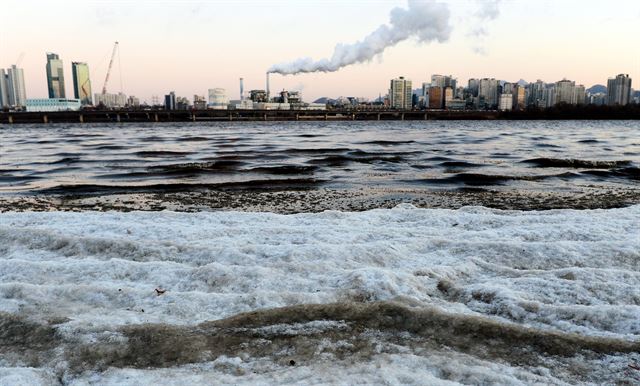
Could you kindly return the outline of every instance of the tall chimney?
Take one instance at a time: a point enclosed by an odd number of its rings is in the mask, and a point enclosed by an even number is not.
[[[240,78],[240,100],[243,101],[244,99],[244,89],[243,78]]]
[[[267,72],[266,75],[266,88],[267,102],[269,102],[270,91],[269,88],[269,72]]]

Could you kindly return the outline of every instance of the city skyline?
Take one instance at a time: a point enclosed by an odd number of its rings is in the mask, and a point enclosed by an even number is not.
[[[330,8],[318,3],[272,3],[278,12],[260,3],[244,2],[237,4],[228,3],[172,2],[159,4],[158,15],[146,30],[133,25],[134,18],[150,3],[129,6],[107,8],[98,3],[53,10],[44,14],[60,16],[60,25],[45,36],[27,30],[17,22],[21,17],[10,18],[8,30],[15,31],[16,37],[5,32],[0,38],[1,48],[0,67],[9,68],[21,55],[28,98],[47,97],[47,82],[44,70],[46,52],[56,52],[64,63],[64,72],[71,74],[71,62],[87,62],[95,90],[101,89],[113,40],[121,41],[122,53],[114,67],[109,92],[119,92],[122,77],[123,92],[149,102],[152,95],[164,95],[172,89],[179,95],[204,95],[209,88],[225,88],[230,99],[238,99],[237,78],[245,78],[245,90],[264,89],[264,73],[273,64],[307,56],[319,59],[330,55],[335,44],[356,42],[377,26],[387,23],[390,8],[407,6],[406,0],[367,4],[367,18],[353,18],[363,3],[332,3]],[[459,1],[448,3],[452,32],[447,42],[420,44],[410,39],[389,48],[379,57],[368,63],[350,65],[336,72],[271,77],[272,91],[284,89],[301,91],[306,100],[314,100],[319,97],[362,96],[372,99],[385,92],[388,80],[401,75],[418,85],[432,74],[450,73],[461,79],[490,77],[514,82],[522,78],[531,83],[539,79],[552,83],[566,78],[589,87],[595,84],[606,84],[607,79],[619,73],[628,73],[631,78],[640,78],[640,53],[634,49],[634,23],[640,20],[640,4],[629,1],[617,1],[617,6],[594,4],[578,9],[572,1],[557,5],[549,2],[535,3],[521,1],[499,2],[499,14],[493,20],[476,16],[483,2]],[[35,7],[44,8],[51,7],[46,2],[9,2],[9,9],[24,17]],[[66,20],[79,20],[78,28],[85,26],[92,28],[91,43],[81,45]],[[330,22],[316,17],[303,20],[292,17],[312,10],[322,15],[335,15]],[[614,32],[604,35],[592,32],[595,24]],[[531,20],[544,20],[544,28],[532,26]],[[71,76],[65,78],[65,89],[72,90]],[[572,9],[579,13],[570,15],[559,11]],[[512,34],[515,19],[520,33]],[[620,7],[626,9],[625,16],[618,16]],[[43,29],[52,21],[43,19]],[[480,30],[471,32],[470,25]],[[266,38],[261,31],[270,31]]]

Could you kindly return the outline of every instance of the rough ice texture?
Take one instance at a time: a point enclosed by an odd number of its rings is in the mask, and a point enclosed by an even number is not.
[[[459,210],[421,209],[405,204],[395,208],[353,213],[334,212],[288,215],[230,212],[200,213],[148,212],[0,213],[0,354],[0,384],[46,384],[60,382],[75,384],[205,384],[214,379],[224,383],[481,383],[494,384],[640,382],[640,293],[640,206],[609,210],[524,212],[468,207]]]

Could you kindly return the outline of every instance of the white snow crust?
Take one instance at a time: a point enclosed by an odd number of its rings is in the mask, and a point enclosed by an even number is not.
[[[268,213],[219,212],[182,213],[168,212],[29,212],[0,213],[0,312],[24,316],[37,323],[66,317],[55,329],[67,338],[87,343],[97,339],[123,339],[116,330],[121,326],[148,323],[191,325],[261,309],[313,303],[392,300],[416,307],[433,305],[453,314],[480,315],[533,328],[632,341],[640,341],[640,205],[618,209],[596,210],[504,211],[472,206],[456,210],[422,209],[403,204],[395,208],[366,211],[284,215]],[[219,383],[249,384],[300,383],[339,383],[440,384],[471,383],[499,384],[564,383],[548,374],[543,365],[534,371],[499,363],[483,362],[460,353],[419,353],[401,351],[376,355],[370,361],[348,364],[322,361],[297,367],[283,367],[264,358],[219,358],[212,362],[161,369],[112,368],[102,373],[88,372],[66,380],[73,385],[98,384],[210,384],[213,376]],[[48,384],[48,370],[4,364],[0,358],[0,384]],[[328,322],[263,327],[289,335],[340,327],[340,323]],[[600,365],[623,368],[637,356],[611,359],[612,363]],[[455,289],[455,297],[447,296],[437,287],[440,282]],[[155,289],[167,290],[158,296]]]

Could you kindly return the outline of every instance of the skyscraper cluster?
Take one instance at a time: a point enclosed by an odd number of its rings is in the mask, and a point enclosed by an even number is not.
[[[550,84],[540,80],[530,83],[521,80],[513,83],[493,78],[472,78],[464,85],[451,75],[433,74],[429,82],[421,83],[421,88],[413,89],[413,82],[403,76],[390,80],[388,95],[379,101],[379,108],[404,109],[496,110],[522,110],[530,107],[549,108],[559,105],[581,105],[585,104],[622,106],[633,103],[640,104],[640,92],[634,92],[629,74],[620,74],[607,80],[607,86],[597,85],[589,89],[566,78]],[[23,69],[16,64],[7,69],[0,69],[0,110],[30,111],[59,110],[97,107],[111,109],[138,107],[141,103],[137,98],[121,93],[106,93],[106,82],[101,93],[92,94],[91,78],[88,64],[84,62],[71,62],[73,99],[66,98],[64,62],[57,53],[47,52],[46,57],[46,71],[48,99],[27,99]],[[240,99],[230,101],[224,89],[210,89],[208,97],[194,95],[194,103],[190,104],[188,100],[171,93],[165,97],[164,108],[169,110],[178,109],[201,108],[224,109],[228,108],[243,109],[258,108],[271,109],[308,108],[319,109],[321,104],[333,106],[350,106],[363,104],[352,98],[332,100],[323,97],[315,103],[303,103],[298,92],[285,90],[274,97],[269,96],[269,77],[267,76],[266,90],[250,90],[246,99],[244,95],[244,79],[240,77]],[[163,105],[158,99],[153,105]]]
[[[74,99],[68,98],[65,83],[65,74],[63,61],[57,53],[47,52],[45,69],[46,73],[48,98],[27,99],[23,69],[13,65],[8,70],[0,69],[0,109],[6,110],[49,111],[75,109],[82,107],[89,107],[94,105],[109,108],[123,108],[127,106],[139,106],[139,100],[133,96],[128,97],[122,93],[110,94],[105,92],[92,94],[91,78],[88,64],[84,62],[72,62],[71,68],[72,76],[73,95]]]
[[[602,104],[623,106],[634,102],[630,79],[628,75],[622,74],[608,80],[606,96],[597,96],[593,93],[587,91],[583,85],[578,85],[573,81],[564,79],[554,83],[546,83],[540,80],[532,83],[521,81],[514,83],[503,81],[493,78],[469,79],[466,87],[458,86],[456,79],[450,75],[431,75],[431,82],[422,83],[422,88],[410,91],[414,94],[408,95],[412,82],[402,77],[392,79],[387,100],[388,107],[395,109],[405,109],[418,108],[459,110],[463,109],[480,110],[522,110],[528,107],[547,108],[562,104],[569,105]]]
[[[63,62],[57,53],[46,53],[47,60],[46,69],[48,93],[49,98],[55,98],[66,99],[66,94]],[[72,70],[74,98],[80,100],[82,106],[93,105],[91,94],[91,84],[88,65],[83,62],[72,62]]]

